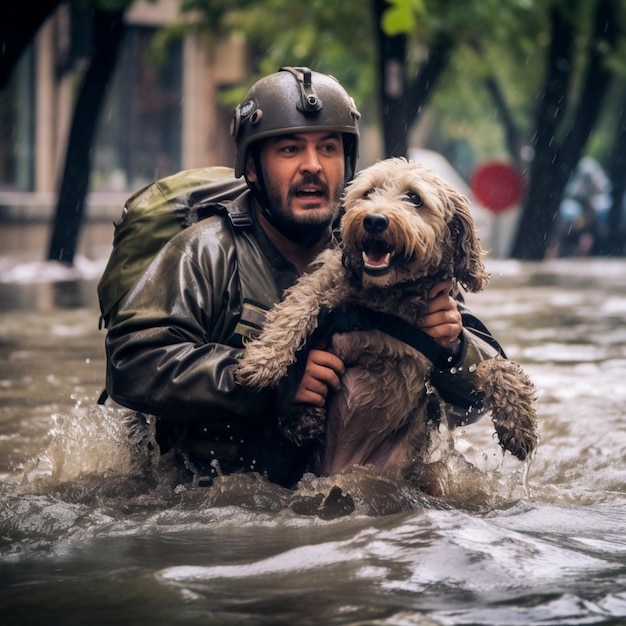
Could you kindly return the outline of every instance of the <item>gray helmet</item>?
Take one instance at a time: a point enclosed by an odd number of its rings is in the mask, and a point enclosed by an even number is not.
[[[359,134],[357,122],[360,115],[353,100],[334,77],[302,67],[282,67],[280,71],[262,78],[250,88],[242,103],[235,108],[230,132],[234,138],[237,150],[235,169],[235,174],[238,178],[244,174],[248,150],[251,144],[262,139],[290,133],[325,131],[339,132],[343,135],[346,164],[346,182],[352,178],[356,168]]]

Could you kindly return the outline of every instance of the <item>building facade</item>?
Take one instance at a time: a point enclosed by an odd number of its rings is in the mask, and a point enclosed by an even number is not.
[[[159,29],[180,19],[179,0],[160,0],[154,4],[138,0],[126,14],[126,32],[113,79],[108,87],[92,155],[92,171],[86,213],[91,220],[119,214],[121,205],[130,194],[152,181],[182,169],[218,164],[232,165],[233,147],[229,134],[230,110],[217,104],[220,89],[246,82],[245,45],[232,38],[215,42],[199,34],[189,34],[168,44],[165,54],[155,59],[152,42]],[[65,157],[66,146],[76,93],[87,58],[84,33],[88,28],[88,17],[76,2],[68,2],[61,5],[40,29],[13,72],[9,83],[0,93],[0,217],[15,220],[49,220],[53,213]]]

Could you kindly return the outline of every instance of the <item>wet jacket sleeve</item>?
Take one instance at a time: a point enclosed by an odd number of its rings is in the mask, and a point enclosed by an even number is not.
[[[167,420],[218,419],[235,415],[249,420],[267,414],[271,406],[271,391],[256,393],[249,392],[234,384],[233,372],[240,349],[226,343],[234,331],[240,312],[240,291],[234,245],[224,239],[228,234],[220,231],[198,235],[191,246],[189,230],[169,242],[153,262],[146,273],[123,301],[112,322],[106,340],[107,362],[107,390],[115,401],[129,408],[157,415]],[[269,298],[272,290],[268,287],[260,296]]]
[[[486,359],[492,358],[497,355],[506,356],[501,347],[481,321],[477,318],[463,305],[459,303],[459,310],[462,316],[464,328],[460,353],[454,357],[450,357],[447,362],[434,369],[431,378],[431,382],[444,400],[453,407],[454,419],[460,423],[469,423],[479,418],[482,414],[482,399],[476,391],[475,370],[477,364]]]

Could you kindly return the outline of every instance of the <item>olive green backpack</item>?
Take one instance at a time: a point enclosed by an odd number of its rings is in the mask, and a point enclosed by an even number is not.
[[[183,171],[153,183],[134,194],[125,204],[121,219],[115,223],[113,248],[105,270],[98,284],[98,295],[101,313],[100,325],[108,326],[111,316],[120,301],[133,286],[165,243],[183,229],[211,215],[229,212],[222,204],[238,197],[247,189],[246,181],[234,177],[232,168],[216,166]],[[229,213],[231,220],[240,222],[250,220],[248,214]]]

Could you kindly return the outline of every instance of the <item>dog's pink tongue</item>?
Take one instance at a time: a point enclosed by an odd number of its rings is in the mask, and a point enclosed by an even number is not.
[[[389,253],[383,252],[378,253],[376,252],[367,252],[363,254],[365,262],[369,266],[386,266],[389,261]]]
[[[381,254],[367,254],[367,260],[370,265],[379,265],[383,263],[385,255]]]

